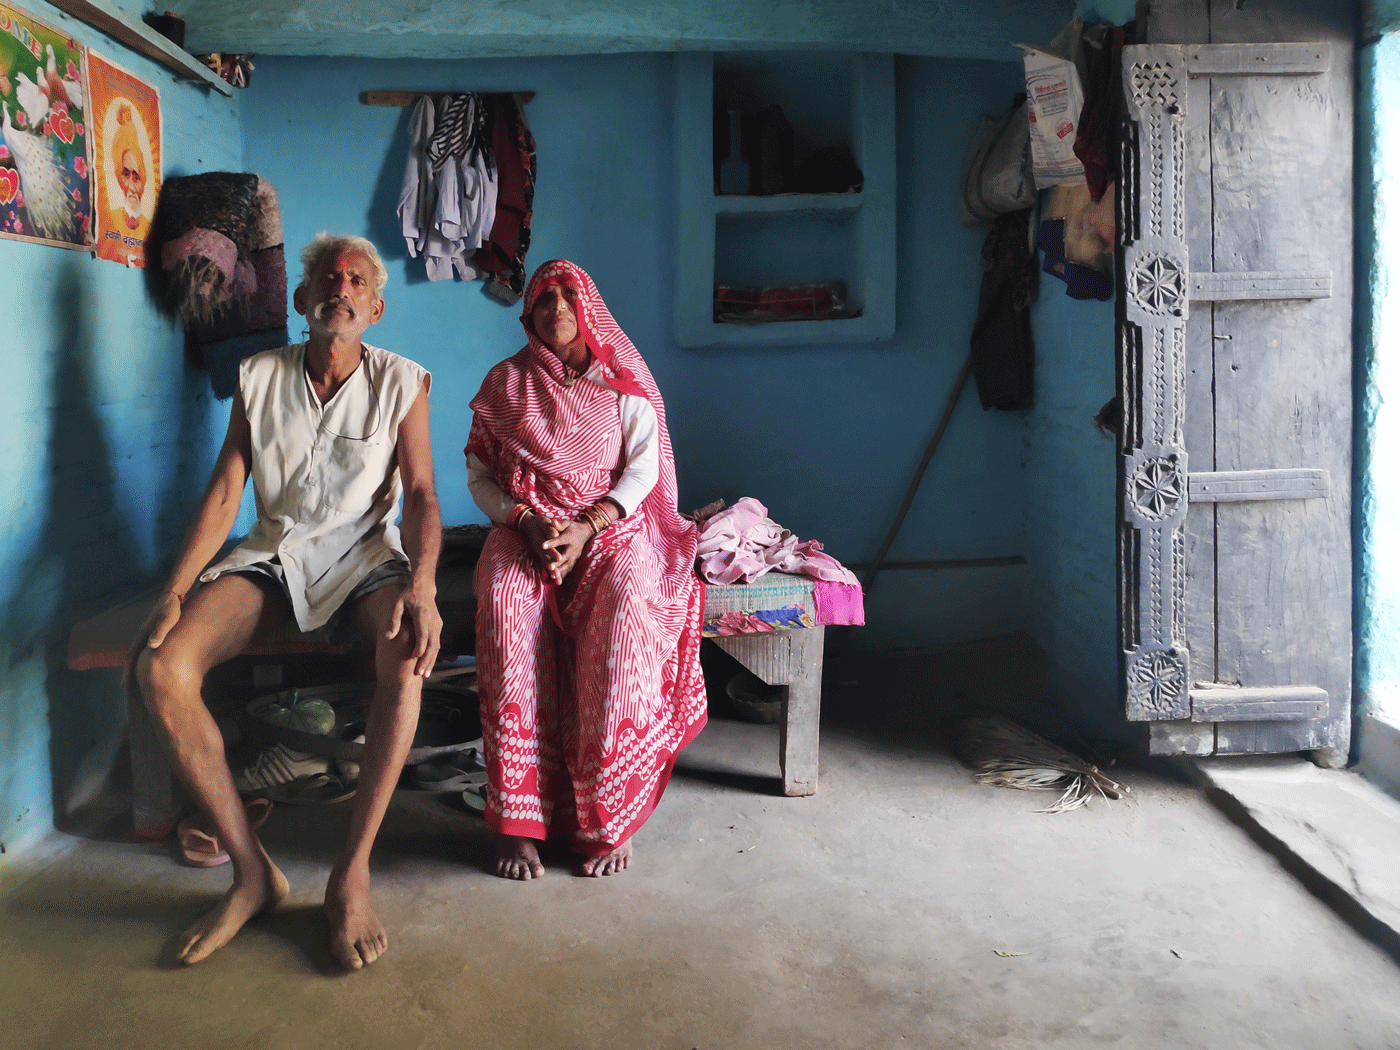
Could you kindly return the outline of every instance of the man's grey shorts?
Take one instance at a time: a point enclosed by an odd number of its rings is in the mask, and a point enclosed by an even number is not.
[[[323,626],[307,633],[306,637],[328,642],[345,640],[344,631],[355,631],[356,625],[352,622],[344,622],[344,614],[361,599],[376,590],[391,585],[407,587],[411,580],[411,567],[403,559],[395,558],[371,570],[352,590]],[[268,578],[273,581],[291,606],[290,593],[280,561],[275,557],[269,561],[255,563],[227,570],[224,575],[238,573]]]

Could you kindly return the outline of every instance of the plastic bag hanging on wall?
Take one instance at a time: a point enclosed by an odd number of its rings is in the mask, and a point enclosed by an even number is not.
[[[1084,101],[1083,82],[1078,60],[1082,49],[1083,21],[1075,18],[1045,49],[1022,44],[1028,104],[1029,135],[1036,185],[1041,188],[1084,182],[1084,166],[1074,152],[1077,127]]]
[[[1036,203],[1038,190],[1031,166],[1026,94],[1018,92],[1003,117],[985,116],[966,163],[959,221],[966,226],[990,223],[998,215],[1027,208]]]

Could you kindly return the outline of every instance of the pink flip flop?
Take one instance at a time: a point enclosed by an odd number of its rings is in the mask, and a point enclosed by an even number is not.
[[[196,825],[203,820],[202,816],[183,819],[177,826],[177,838],[180,857],[187,866],[202,868],[213,867],[229,862],[230,858],[229,854],[221,848],[217,838],[205,832]]]
[[[229,862],[229,854],[223,849],[216,836],[205,830],[205,818],[200,814],[183,819],[177,826],[176,837],[180,858],[188,866],[200,868],[214,867]],[[251,830],[256,830],[265,824],[273,808],[272,802],[265,798],[249,800],[244,806]]]

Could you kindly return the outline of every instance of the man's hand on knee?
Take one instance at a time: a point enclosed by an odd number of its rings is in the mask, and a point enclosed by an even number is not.
[[[426,678],[433,669],[439,648],[443,622],[436,605],[434,590],[414,584],[403,591],[395,605],[386,635],[390,639],[398,638],[402,630],[410,631],[414,646],[411,656],[415,659],[414,674]]]
[[[181,599],[172,591],[165,591],[152,609],[138,638],[138,649],[143,638],[145,647],[158,649],[181,616]]]

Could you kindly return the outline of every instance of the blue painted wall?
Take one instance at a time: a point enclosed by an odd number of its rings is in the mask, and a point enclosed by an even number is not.
[[[1356,689],[1359,713],[1371,715],[1400,728],[1400,486],[1395,483],[1394,466],[1400,456],[1400,333],[1400,294],[1391,250],[1400,240],[1400,107],[1400,36],[1392,34],[1363,49],[1358,56],[1357,211],[1358,241],[1356,471],[1357,644]]]
[[[163,572],[205,481],[227,420],[227,406],[212,402],[203,376],[185,370],[181,337],[154,307],[141,272],[57,248],[0,239],[0,309],[5,335],[0,344],[0,453],[6,465],[0,487],[0,838],[6,857],[44,833],[102,785],[119,741],[126,711],[112,676],[102,673],[73,674],[64,669],[68,628],[74,621],[106,607]],[[237,100],[176,82],[162,69],[42,3],[28,3],[29,9],[161,89],[165,173],[174,174],[242,166]]]
[[[1117,464],[1114,441],[1098,432],[1092,418],[1115,393],[1114,304],[1068,299],[1062,283],[1045,275],[1032,319],[1036,350],[1036,405],[1027,415],[1024,439],[1025,532],[1035,540],[1027,544],[1028,578],[1025,611],[1026,630],[1047,653],[1051,695],[1066,709],[1101,733],[1126,735],[1127,729],[1118,697],[1117,670],[1115,495]]]
[[[1021,78],[1019,64],[909,59],[898,63],[898,333],[893,343],[752,350],[680,350],[670,335],[676,229],[672,126],[673,59],[667,54],[422,63],[262,58],[242,105],[247,167],[269,178],[280,191],[289,246],[302,245],[321,228],[367,234],[390,262],[386,315],[369,340],[414,357],[434,372],[432,431],[440,496],[448,524],[484,520],[469,499],[460,453],[470,421],[466,405],[489,366],[522,344],[517,312],[484,296],[478,284],[426,282],[420,260],[408,260],[394,215],[407,145],[407,111],[362,106],[362,90],[399,87],[537,91],[527,113],[538,142],[539,175],[529,264],[565,256],[589,269],[618,320],[647,358],[667,400],[684,508],[751,494],[766,503],[775,519],[848,561],[870,560],[890,523],[966,353],[976,300],[982,232],[958,227],[955,212],[962,156],[984,111],[1002,111]],[[1016,415],[982,413],[969,387],[891,559],[958,558],[1021,553],[1024,546],[1022,495],[1014,479],[1022,456],[1022,420]],[[986,636],[1019,627],[1023,572],[1014,568],[882,575],[871,604],[871,627],[852,636],[856,643],[880,646]]]
[[[1027,569],[1025,629],[1047,653],[1050,693],[1061,707],[1096,732],[1127,737],[1132,734],[1123,716],[1117,680],[1115,489],[1118,466],[1113,440],[1098,433],[1092,418],[1115,393],[1114,304],[1068,299],[1061,282],[1045,274],[1032,316],[1036,353],[1036,406],[1026,414],[1023,475]],[[1123,23],[1135,17],[1133,0],[1080,0],[1075,13],[1087,22]]]

